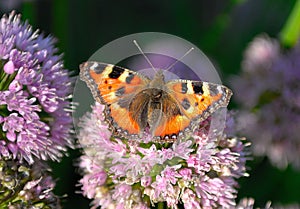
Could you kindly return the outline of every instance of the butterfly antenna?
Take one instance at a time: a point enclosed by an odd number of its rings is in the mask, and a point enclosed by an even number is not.
[[[169,70],[174,66],[180,61],[193,50],[194,50],[194,47],[191,47],[186,53],[172,64],[164,71],[167,71]]]
[[[141,53],[145,58],[155,72],[157,72],[157,71],[154,67],[151,62],[142,50],[140,46],[139,45],[136,40],[133,40],[133,42],[139,50]]]

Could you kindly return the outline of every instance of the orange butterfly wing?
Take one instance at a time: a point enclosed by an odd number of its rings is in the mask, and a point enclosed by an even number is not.
[[[226,107],[232,94],[231,90],[224,86],[216,84],[205,82],[185,80],[173,80],[166,83],[166,88],[171,98],[172,99],[162,100],[163,112],[170,110],[170,101],[173,100],[180,110],[180,114],[176,114],[169,116],[165,117],[156,128],[155,136],[160,136],[163,140],[167,135],[167,138],[176,138],[181,132],[188,131],[193,131],[201,121],[205,120],[211,114],[221,107]]]
[[[137,92],[141,91],[142,88],[149,83],[149,79],[133,71],[113,65],[104,63],[94,62],[84,62],[80,67],[80,73],[81,79],[85,81],[91,90],[95,100],[101,103],[106,105],[105,115],[108,122],[109,120],[113,129],[123,133],[126,132],[131,135],[136,135],[140,133],[140,128],[137,122],[128,111],[129,104],[135,96]]]

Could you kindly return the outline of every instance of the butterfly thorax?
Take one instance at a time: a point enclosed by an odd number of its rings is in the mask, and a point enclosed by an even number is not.
[[[164,78],[163,71],[158,71],[155,75],[153,79],[149,83],[141,92],[137,94],[133,101],[134,105],[130,109],[135,112],[134,114],[137,119],[138,123],[142,130],[148,127],[152,136],[158,135],[160,131],[157,131],[158,126],[163,123],[164,123],[172,116],[180,115],[181,113],[175,101],[171,96],[170,93],[166,87]]]
[[[166,97],[167,97],[167,93],[163,90],[160,88],[150,88],[145,90],[144,89],[143,94],[147,97],[144,101],[146,104],[142,114],[140,114],[140,119],[144,125],[144,127],[149,127],[150,133],[153,136],[153,132],[157,127],[161,121],[164,116],[163,108],[163,104]]]

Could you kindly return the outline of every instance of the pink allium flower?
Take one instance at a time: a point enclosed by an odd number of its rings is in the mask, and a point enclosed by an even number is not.
[[[292,164],[296,168],[300,168],[300,160],[299,156],[300,144],[299,136],[300,122],[300,59],[300,45],[295,46],[295,48],[288,50],[280,50],[278,41],[265,36],[258,36],[250,45],[246,50],[241,75],[234,78],[232,84],[235,94],[234,98],[240,106],[240,113],[238,114],[237,121],[241,133],[247,137],[252,142],[253,154],[257,156],[267,156],[273,164],[279,168],[285,168],[288,164]]]
[[[279,56],[280,52],[280,48],[279,43],[275,40],[270,39],[267,35],[262,35],[255,38],[255,39],[245,52],[244,57],[245,55],[245,58],[242,63],[243,69],[248,72],[253,72],[251,71],[257,72],[256,70],[260,68],[264,68],[269,67],[272,65],[273,60],[274,60]]]
[[[236,207],[236,209],[259,209],[259,208],[254,207],[255,200],[252,198],[243,198],[243,200],[242,198]],[[269,203],[266,203],[265,207],[262,208],[264,209],[272,209],[271,204],[271,202],[267,202]]]
[[[0,21],[0,112],[0,158],[12,157],[20,160],[24,159],[31,164],[34,163],[34,158],[57,160],[61,157],[71,143],[70,131],[72,127],[70,96],[72,92],[71,80],[68,71],[63,68],[63,64],[61,60],[61,55],[56,55],[57,50],[54,45],[56,40],[49,36],[46,37],[33,30],[27,22],[22,23],[20,16],[13,12],[9,15],[4,15]]]
[[[188,209],[197,208],[214,208],[223,207],[230,208],[235,207],[236,189],[238,185],[236,179],[246,175],[245,164],[247,157],[246,144],[238,137],[228,137],[221,131],[216,130],[209,134],[209,124],[209,119],[202,124],[202,128],[196,131],[192,137],[181,141],[177,141],[172,144],[160,144],[149,141],[130,141],[112,137],[104,120],[103,114],[104,106],[97,103],[93,107],[93,111],[82,118],[78,138],[84,152],[81,158],[80,167],[83,173],[83,177],[80,182],[82,186],[82,191],[85,196],[93,200],[93,208],[149,208],[159,203],[164,203],[170,208],[177,208],[181,205]]]
[[[236,209],[298,209],[300,208],[299,204],[289,204],[285,205],[275,204],[271,204],[271,201],[268,201],[265,205],[264,207],[256,207],[254,206],[255,200],[252,198],[244,198],[242,199],[241,199],[236,207]]]

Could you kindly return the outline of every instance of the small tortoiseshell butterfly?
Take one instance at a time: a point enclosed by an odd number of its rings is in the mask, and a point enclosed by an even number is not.
[[[163,71],[158,71],[152,80],[142,74],[114,65],[90,61],[80,65],[80,73],[81,79],[85,81],[91,90],[95,100],[106,106],[105,113],[105,117],[114,135],[132,139],[141,138],[147,129],[155,141],[168,142],[173,142],[180,137],[184,136],[199,127],[199,122],[203,121],[220,107],[226,107],[232,94],[231,90],[224,86],[207,82],[186,80],[178,79],[165,82],[164,78]]]

